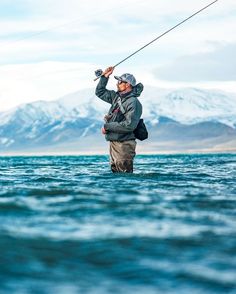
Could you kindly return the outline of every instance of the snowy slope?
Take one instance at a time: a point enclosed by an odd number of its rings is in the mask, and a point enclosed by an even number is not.
[[[144,105],[144,115],[151,120],[156,121],[156,113],[159,116],[164,116],[177,121],[183,124],[192,124],[207,121],[221,122],[222,123],[232,127],[236,124],[236,95],[217,91],[209,91],[192,88],[187,88],[179,90],[175,90],[173,91],[150,88],[145,91],[142,101]]]
[[[103,116],[109,108],[109,104],[95,97],[94,93],[94,89],[87,89],[63,97],[55,101],[51,102],[40,101],[21,105],[7,112],[0,113],[0,148],[13,148],[21,146],[46,146],[49,144],[61,144],[69,141],[78,140],[98,133],[103,121]],[[172,137],[175,132],[163,128],[163,121],[168,123],[168,119],[176,121],[179,125],[194,125],[207,122],[212,123],[220,123],[232,129],[236,127],[236,95],[217,91],[209,91],[191,88],[172,90],[146,87],[140,99],[143,105],[143,116],[150,127],[154,128],[150,130],[155,134],[155,128],[162,126],[165,136],[169,131]],[[221,128],[222,132],[214,135],[219,137],[227,131],[229,139],[231,135],[230,129],[225,128]],[[162,123],[158,125],[161,118]],[[160,131],[157,136],[160,138]],[[198,129],[198,133],[203,129]],[[211,125],[214,130],[216,128]]]
[[[153,87],[147,87],[139,99],[143,105],[143,116],[154,123],[158,121],[158,117],[164,116],[184,124],[192,124],[207,121],[217,121],[232,127],[236,124],[236,95],[234,94],[213,90],[204,90],[192,88],[187,88],[175,90],[162,89]],[[93,89],[89,89],[69,95],[58,100],[59,103],[69,110],[74,108],[84,117],[92,115],[98,118],[109,108],[109,105],[95,97]]]

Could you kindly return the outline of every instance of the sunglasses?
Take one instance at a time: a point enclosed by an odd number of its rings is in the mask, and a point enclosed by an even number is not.
[[[118,83],[119,85],[123,83],[127,84],[126,83],[128,82],[122,81],[119,80]]]

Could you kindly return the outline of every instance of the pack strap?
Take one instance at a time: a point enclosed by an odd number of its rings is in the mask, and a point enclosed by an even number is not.
[[[120,110],[122,114],[125,114],[125,110],[122,104],[121,98],[119,96],[117,102],[118,103]]]

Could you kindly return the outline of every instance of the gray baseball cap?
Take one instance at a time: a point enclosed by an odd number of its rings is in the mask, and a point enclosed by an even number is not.
[[[136,85],[136,81],[135,77],[132,74],[126,73],[120,76],[115,76],[113,77],[119,81],[127,82],[128,83],[132,86],[135,86]]]

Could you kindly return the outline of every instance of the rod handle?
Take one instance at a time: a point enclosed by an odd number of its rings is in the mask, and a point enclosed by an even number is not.
[[[94,81],[98,80],[101,76],[103,76],[104,73],[102,73],[102,74],[94,79]]]

